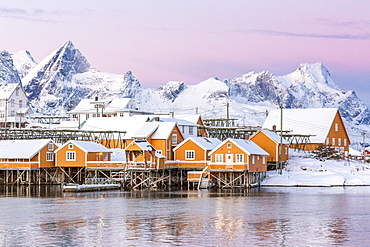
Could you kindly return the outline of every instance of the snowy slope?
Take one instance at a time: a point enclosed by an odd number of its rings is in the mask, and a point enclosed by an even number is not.
[[[0,83],[20,83],[21,81],[16,68],[13,63],[13,61],[9,52],[5,51],[0,51]]]
[[[19,75],[21,79],[28,74],[30,70],[34,68],[37,64],[34,60],[32,56],[29,51],[25,50],[22,50],[22,51],[11,53],[11,56],[13,60],[13,62],[15,66],[18,71]]]

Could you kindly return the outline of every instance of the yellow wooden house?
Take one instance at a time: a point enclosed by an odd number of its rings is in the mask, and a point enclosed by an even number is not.
[[[255,143],[269,154],[267,158],[267,162],[275,163],[279,161],[280,159],[280,135],[279,135],[275,132],[270,130],[262,129],[252,136],[249,139]],[[289,142],[282,138],[282,161],[285,162],[288,160],[289,154]]]
[[[215,138],[197,137],[189,137],[174,148],[175,162],[170,163],[166,164],[166,167],[174,167],[191,169],[196,170],[201,170],[205,168],[208,164],[210,162],[210,158],[209,154],[215,147],[221,143],[221,141]]]
[[[308,108],[306,109],[283,109],[282,119],[284,135],[290,136],[295,139],[289,142],[292,142],[291,148],[296,148],[304,150],[315,150],[318,144],[322,144],[334,147],[339,154],[346,155],[349,150],[350,140],[345,125],[338,109],[336,108]],[[275,128],[280,131],[281,127],[280,125],[281,117],[281,112],[279,108],[270,112],[262,127],[265,129],[271,129]],[[303,142],[305,136],[310,138],[307,143]],[[293,144],[297,142],[297,146]]]
[[[0,143],[0,168],[13,169],[23,169],[46,168],[50,168],[55,167],[54,150],[57,150],[57,145],[50,139],[34,139],[30,140],[16,140],[4,141]]]
[[[67,142],[56,150],[55,149],[56,159],[55,165],[58,167],[109,167],[109,162],[111,161],[111,157],[112,151],[100,144],[92,141],[77,141],[73,140]]]
[[[238,139],[234,139],[228,138],[212,150],[209,154],[211,157],[211,161],[209,164],[209,170],[228,171],[238,171],[259,172],[263,172],[267,171],[267,158],[269,154],[252,141],[250,140]]]

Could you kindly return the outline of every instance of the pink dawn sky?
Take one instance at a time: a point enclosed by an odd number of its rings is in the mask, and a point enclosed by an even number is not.
[[[277,75],[284,75],[294,71],[302,63],[322,62],[328,69],[334,80],[344,91],[355,90],[362,100],[370,106],[370,90],[368,84],[370,80],[370,1],[356,0],[302,0],[298,1],[294,0],[227,0],[182,0],[130,0],[78,0],[49,1],[33,0],[6,0],[0,2],[0,24],[2,31],[0,39],[0,50],[16,51],[28,49],[37,63],[69,39],[86,57],[92,66],[101,71],[122,74],[130,69],[144,87],[154,87],[172,80],[183,81],[187,84],[195,84],[211,77],[217,77],[221,79],[236,77],[251,71],[269,71]]]

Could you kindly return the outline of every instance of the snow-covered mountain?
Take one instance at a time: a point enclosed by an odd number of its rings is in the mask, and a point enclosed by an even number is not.
[[[20,83],[21,81],[17,70],[13,63],[13,60],[9,52],[5,51],[0,51],[0,83]]]
[[[17,70],[18,70],[19,76],[21,79],[28,74],[31,69],[34,68],[37,64],[34,60],[29,51],[25,50],[22,50],[22,51],[11,53],[11,56],[14,62],[14,64]]]
[[[343,92],[332,80],[330,74],[323,64],[319,63],[311,64],[301,64],[297,70],[287,75],[277,76],[267,71],[259,72],[250,72],[239,77],[222,80],[215,78],[208,79],[195,85],[187,85],[183,82],[170,81],[156,88],[143,88],[130,70],[122,75],[100,72],[90,66],[89,62],[71,42],[68,41],[38,64],[29,61],[34,61],[29,52],[22,52],[24,59],[16,59],[19,55],[13,54],[14,63],[19,70],[21,76],[26,73],[22,80],[23,84],[32,104],[38,112],[51,113],[62,113],[71,109],[83,98],[92,98],[96,96],[103,98],[132,97],[140,110],[162,113],[175,112],[175,114],[194,113],[200,113],[205,118],[226,118],[227,105],[231,106],[228,110],[231,118],[237,118],[241,124],[250,125],[261,125],[269,110],[278,108],[281,102],[285,108],[338,107],[349,126],[370,125],[370,112],[364,103],[359,99],[354,91]],[[14,70],[10,56],[2,55],[0,63],[0,75],[14,76]],[[19,69],[24,68],[27,60],[31,68],[27,74],[27,69]]]

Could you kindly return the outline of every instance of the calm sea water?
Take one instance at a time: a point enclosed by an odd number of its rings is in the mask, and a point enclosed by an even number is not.
[[[370,187],[296,188],[264,188],[239,191],[136,191],[132,192],[116,191],[76,193],[62,193],[59,186],[48,186],[34,187],[0,187],[0,245],[5,246],[185,246],[329,246],[333,245],[346,246],[370,246]]]

